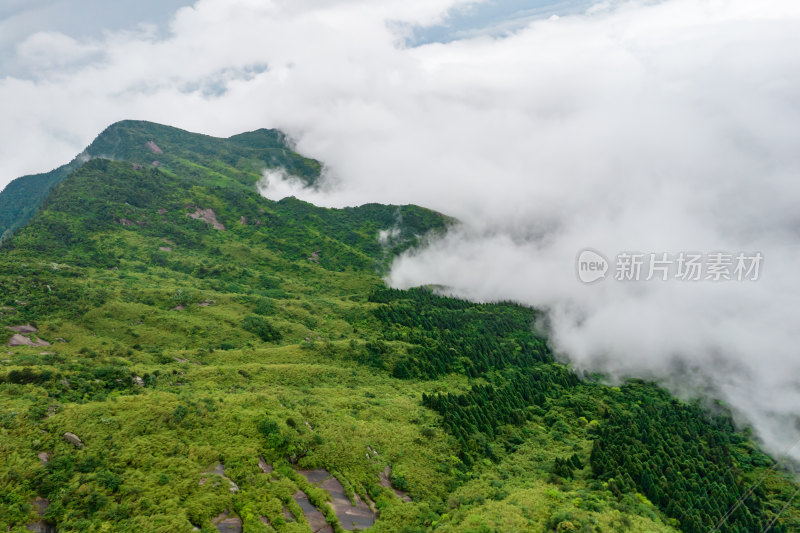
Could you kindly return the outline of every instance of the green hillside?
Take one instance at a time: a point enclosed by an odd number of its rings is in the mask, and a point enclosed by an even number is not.
[[[584,379],[554,360],[546,338],[532,328],[539,312],[508,302],[479,304],[438,296],[426,288],[403,291],[386,288],[381,278],[393,257],[433,233],[446,231],[452,219],[421,207],[372,205],[328,210],[291,198],[274,203],[254,190],[264,168],[281,167],[311,183],[319,176],[320,163],[295,153],[280,132],[265,129],[220,140],[150,123],[127,121],[110,126],[86,151],[94,158],[43,182],[24,178],[23,184],[46,197],[26,204],[2,193],[0,200],[18,210],[2,219],[9,232],[0,250],[0,504],[0,530],[162,532],[208,531],[297,532],[366,529],[378,532],[707,532],[800,531],[800,504],[792,500],[798,485],[734,425],[722,406],[713,412],[677,400],[654,385],[636,380],[617,388]]]
[[[281,166],[310,184],[318,178],[321,166],[318,162],[301,156],[292,150],[283,134],[276,130],[260,130],[222,139],[188,132],[172,127],[141,121],[123,121],[114,124],[101,133],[86,150],[69,163],[47,173],[20,177],[10,183],[0,194],[0,242],[8,238],[13,231],[28,222],[37,212],[52,189],[88,160],[96,158],[125,161],[147,168],[165,165],[189,175],[195,172],[194,165],[202,165],[208,170],[224,170],[239,181],[250,184],[257,180],[265,166]]]

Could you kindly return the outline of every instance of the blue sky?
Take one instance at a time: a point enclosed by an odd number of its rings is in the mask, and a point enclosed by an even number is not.
[[[410,40],[411,44],[423,44],[431,42],[447,42],[479,34],[502,35],[520,28],[531,20],[549,17],[555,15],[561,16],[584,11],[597,2],[593,0],[492,0],[452,11],[449,16],[442,24],[425,28],[416,28]]]

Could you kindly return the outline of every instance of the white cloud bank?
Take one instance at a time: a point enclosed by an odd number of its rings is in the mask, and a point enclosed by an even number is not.
[[[350,205],[372,201],[421,204],[460,218],[465,226],[419,253],[398,259],[389,280],[397,286],[444,283],[456,294],[481,299],[509,298],[551,310],[550,326],[559,349],[577,368],[664,379],[677,389],[702,386],[728,403],[755,428],[774,453],[787,450],[800,434],[796,421],[800,412],[800,280],[796,266],[800,260],[800,149],[800,3],[793,0],[667,0],[660,3],[636,2],[593,9],[590,14],[533,22],[507,39],[480,38],[404,49],[399,28],[439,22],[455,1],[308,1],[202,0],[177,12],[165,41],[145,32],[109,34],[102,43],[67,42],[48,33],[19,46],[29,64],[30,79],[0,79],[0,175],[4,181],[26,172],[44,170],[68,160],[112,121],[137,117],[222,136],[260,127],[280,127],[297,139],[299,151],[325,161],[329,168],[322,191],[304,191],[272,174],[272,194],[293,192],[320,205]],[[751,283],[579,283],[574,272],[576,254],[587,246],[606,252],[759,251],[765,256],[761,280]]]

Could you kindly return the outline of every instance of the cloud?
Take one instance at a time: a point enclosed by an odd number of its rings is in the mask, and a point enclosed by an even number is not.
[[[785,451],[799,435],[794,422],[800,409],[798,316],[800,239],[798,139],[800,135],[800,70],[795,51],[800,47],[800,4],[791,0],[675,0],[619,3],[581,15],[533,21],[502,39],[487,36],[407,48],[408,27],[440,25],[457,1],[306,1],[203,0],[176,12],[165,38],[145,30],[110,33],[101,41],[102,57],[83,64],[32,63],[30,76],[0,79],[4,121],[0,128],[0,179],[65,163],[109,123],[124,118],[146,119],[222,136],[260,127],[280,127],[296,139],[300,151],[327,163],[320,190],[307,190],[278,173],[269,175],[265,194],[294,194],[323,205],[350,205],[376,201],[425,205],[459,218],[463,227],[424,249],[398,259],[388,280],[399,287],[439,282],[458,295],[484,300],[512,299],[549,310],[549,327],[560,354],[578,369],[603,372],[613,377],[644,376],[662,380],[685,395],[701,390],[722,399],[758,431],[773,452]],[[577,253],[588,246],[601,252],[760,251],[765,257],[759,282],[619,282],[609,279],[587,287],[574,275]]]
[[[61,33],[39,32],[30,36],[17,47],[17,58],[27,65],[38,70],[61,69],[78,64],[84,64],[92,59],[92,57],[102,52],[101,47],[96,44],[82,43]]]
[[[24,62],[14,60],[14,50],[19,44],[36,33],[61,33],[76,39],[97,39],[102,37],[105,32],[133,28],[146,24],[156,27],[180,6],[191,4],[193,0],[139,0],[135,2],[109,2],[102,0],[4,0],[0,8],[0,75],[27,73]]]

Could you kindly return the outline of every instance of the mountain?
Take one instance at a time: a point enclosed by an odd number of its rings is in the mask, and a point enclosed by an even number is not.
[[[276,130],[260,130],[222,139],[188,132],[167,126],[141,121],[123,121],[114,124],[101,133],[85,150],[69,163],[47,173],[21,177],[11,182],[0,195],[0,242],[34,216],[51,190],[85,162],[97,158],[126,161],[147,168],[163,165],[189,171],[184,165],[198,164],[221,169],[247,183],[260,177],[260,172],[266,166],[281,166],[310,185],[318,178],[321,166],[318,162],[301,156],[291,149],[284,134]]]
[[[345,209],[325,209],[291,198],[276,202],[259,196],[256,186],[265,168],[282,168],[312,184],[319,177],[320,163],[297,154],[282,133],[265,129],[220,140],[147,122],[126,121],[109,127],[77,160],[48,178],[22,177],[0,203],[16,210],[5,218],[7,234],[0,251],[0,343],[8,347],[0,362],[0,529],[14,531],[196,531],[464,531],[703,532],[800,531],[800,513],[792,475],[760,450],[747,432],[736,428],[724,407],[681,402],[651,383],[633,380],[617,388],[577,374],[554,358],[546,338],[534,326],[541,313],[509,302],[474,303],[438,295],[428,287],[402,291],[386,288],[381,278],[395,256],[450,226],[452,219],[421,207],[370,205]]]

